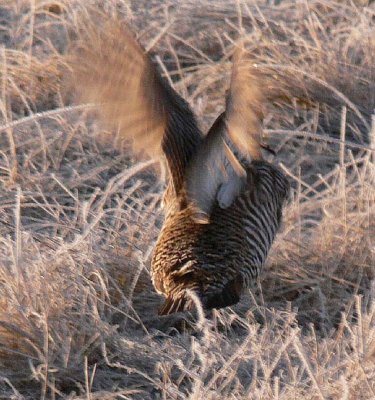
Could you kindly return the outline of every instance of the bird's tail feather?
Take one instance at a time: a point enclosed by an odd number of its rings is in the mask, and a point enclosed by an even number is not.
[[[168,315],[177,312],[187,311],[186,306],[187,301],[186,294],[182,293],[178,296],[177,296],[173,294],[169,294],[166,299],[165,301],[158,311],[159,316],[160,315]]]
[[[215,308],[217,309],[222,308],[236,304],[240,299],[240,295],[242,291],[243,284],[241,278],[235,278],[227,283],[221,290],[215,291],[208,293],[202,293],[195,291],[193,291],[201,302],[203,309],[208,310]],[[177,293],[170,293],[163,304],[158,311],[159,315],[168,315],[176,312],[193,311],[197,306],[195,297],[190,294],[191,290],[183,290]]]

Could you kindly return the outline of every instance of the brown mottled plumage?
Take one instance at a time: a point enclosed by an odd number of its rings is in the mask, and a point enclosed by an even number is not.
[[[227,96],[225,112],[218,117],[205,137],[200,131],[194,115],[186,101],[162,78],[148,56],[125,25],[114,19],[94,26],[87,23],[72,63],[75,83],[82,100],[100,102],[99,111],[106,122],[118,128],[123,139],[133,139],[136,150],[165,156],[170,174],[170,179],[164,198],[166,217],[154,251],[151,268],[151,275],[156,290],[167,298],[160,311],[161,315],[193,308],[190,290],[197,295],[206,309],[225,307],[237,303],[243,290],[255,282],[280,224],[283,204],[288,193],[289,185],[284,175],[275,167],[261,158],[260,141],[263,99],[256,68],[244,59],[244,51],[241,46],[236,50],[229,92]]]

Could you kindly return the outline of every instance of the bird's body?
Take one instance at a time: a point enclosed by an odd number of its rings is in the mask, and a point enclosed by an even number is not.
[[[192,302],[186,290],[190,290],[196,293],[206,309],[225,307],[237,303],[244,288],[250,287],[255,283],[263,265],[280,224],[283,204],[288,193],[289,185],[284,175],[276,168],[266,161],[252,162],[250,173],[257,175],[257,181],[252,183],[241,193],[230,207],[222,209],[217,203],[214,207],[208,224],[197,224],[192,217],[193,209],[186,207],[168,214],[154,250],[151,273],[155,289],[168,298],[160,312],[166,314],[192,307]]]
[[[120,136],[133,139],[135,148],[155,153],[166,160],[169,171],[169,182],[164,199],[166,217],[155,247],[151,264],[151,277],[156,290],[167,298],[159,313],[164,314],[191,309],[194,303],[189,293],[195,293],[205,309],[220,308],[237,303],[243,290],[255,283],[280,224],[283,204],[288,194],[289,184],[283,173],[262,158],[260,139],[262,112],[262,94],[255,69],[243,59],[243,48],[235,53],[230,88],[226,101],[226,110],[217,119],[207,134],[203,135],[188,104],[159,74],[147,55],[126,27],[117,21],[112,21],[100,30],[95,26],[88,28],[75,64],[76,82],[84,100],[101,102],[100,112],[106,122],[120,127]]]

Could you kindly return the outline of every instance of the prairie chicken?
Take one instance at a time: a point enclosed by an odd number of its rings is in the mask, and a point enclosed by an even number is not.
[[[151,277],[156,290],[167,298],[158,313],[165,314],[191,309],[194,304],[190,290],[197,295],[205,309],[225,307],[237,303],[243,290],[255,282],[265,260],[281,221],[283,204],[289,192],[289,184],[283,173],[262,158],[260,141],[263,97],[256,68],[244,59],[244,49],[240,46],[235,52],[230,87],[226,100],[226,110],[216,120],[207,134],[203,135],[188,104],[160,75],[149,57],[128,29],[119,22],[112,20],[98,27],[86,27],[73,64],[75,83],[82,100],[100,102],[99,111],[104,121],[116,127],[124,139],[133,139],[135,150],[158,155],[165,160],[169,171],[169,181],[164,197],[165,221],[154,250],[151,266]]]

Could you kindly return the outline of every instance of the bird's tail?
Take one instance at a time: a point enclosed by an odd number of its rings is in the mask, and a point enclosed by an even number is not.
[[[167,315],[178,312],[188,311],[190,308],[187,303],[188,303],[186,295],[183,291],[177,295],[173,294],[168,295],[165,301],[162,305],[158,311],[159,316],[160,315]]]
[[[192,311],[197,308],[200,307],[205,310],[224,308],[236,304],[240,299],[240,295],[242,291],[243,287],[242,279],[238,278],[235,278],[218,290],[206,292],[201,292],[197,290],[184,289],[176,293],[170,293],[163,304],[158,311],[159,315],[168,315],[177,312]]]

